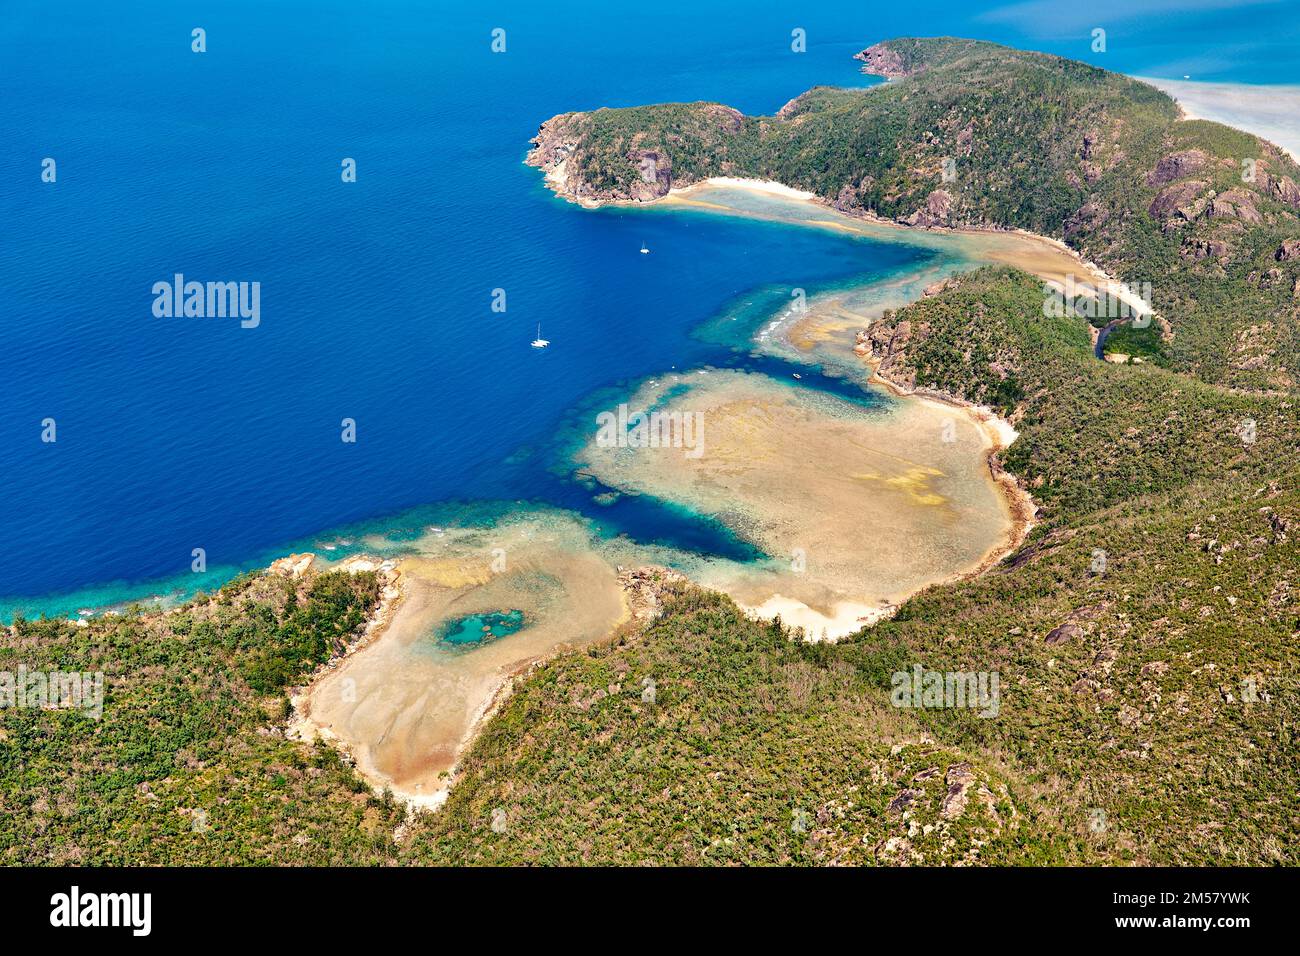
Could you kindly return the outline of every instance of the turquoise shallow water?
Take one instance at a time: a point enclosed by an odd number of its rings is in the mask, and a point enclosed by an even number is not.
[[[523,628],[526,622],[523,612],[518,610],[508,610],[503,612],[470,615],[450,620],[440,628],[438,639],[441,643],[456,646],[475,646],[515,633]]]
[[[179,598],[295,549],[331,547],[341,557],[365,531],[415,530],[421,521],[477,520],[522,501],[581,511],[604,533],[740,558],[755,556],[713,521],[640,498],[596,503],[600,491],[572,481],[556,463],[598,398],[674,368],[751,363],[743,339],[795,287],[816,291],[894,278],[932,263],[934,251],[708,214],[578,209],[555,199],[520,161],[540,121],[563,110],[706,98],[765,114],[814,84],[867,85],[851,54],[884,36],[943,33],[978,36],[1074,56],[1125,72],[1269,82],[1296,61],[1296,17],[1260,21],[1218,6],[1154,20],[1111,9],[1107,53],[1091,53],[1088,17],[979,4],[931,3],[923,11],[834,2],[792,12],[788,3],[692,4],[688,17],[632,6],[506,3],[488,12],[414,0],[181,3],[147,0],[123,8],[78,0],[59,6],[13,0],[0,27],[6,86],[0,124],[0,294],[6,364],[0,394],[0,618],[118,604],[155,594]],[[152,314],[152,285],[179,272],[198,280],[260,282],[261,323],[253,330],[226,319],[161,319]],[[507,53],[490,52],[490,30],[507,29]],[[808,32],[807,53],[790,51],[794,27]],[[57,182],[40,181],[43,158],[57,160]],[[357,182],[341,181],[342,158],[357,160]],[[207,30],[207,52],[191,52],[194,27]],[[539,321],[552,348],[528,349]],[[342,420],[356,421],[357,442],[341,442]],[[494,289],[507,292],[506,313],[491,311]],[[57,442],[41,441],[46,418],[57,422]],[[756,365],[787,378],[791,370],[774,361]],[[809,386],[848,388],[812,375]]]

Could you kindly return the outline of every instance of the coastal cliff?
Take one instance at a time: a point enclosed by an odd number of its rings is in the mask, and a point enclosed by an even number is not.
[[[884,43],[878,43],[856,54],[854,58],[864,61],[862,72],[891,79],[897,79],[910,76],[924,69],[924,64],[915,65],[905,60],[899,51]]]

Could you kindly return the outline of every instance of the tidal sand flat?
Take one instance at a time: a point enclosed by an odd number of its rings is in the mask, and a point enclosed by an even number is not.
[[[980,421],[964,410],[914,398],[882,398],[880,404],[860,403],[754,372],[715,371],[703,376],[683,376],[668,388],[644,386],[628,400],[628,407],[696,418],[702,430],[701,447],[636,447],[594,439],[577,454],[577,466],[625,493],[653,495],[715,518],[761,549],[769,559],[752,565],[719,562],[698,574],[703,583],[725,590],[746,608],[804,628],[808,638],[832,638],[853,632],[922,587],[973,571],[1010,541],[1017,525],[1005,495],[992,476],[986,459],[996,440]]]
[[[522,515],[492,528],[446,529],[411,542],[399,562],[401,595],[383,634],[321,676],[295,700],[304,737],[318,733],[340,743],[353,755],[359,772],[377,787],[388,787],[415,802],[435,805],[445,796],[451,772],[468,741],[510,679],[530,663],[609,635],[628,613],[614,568],[591,548],[584,524],[558,515]]]
[[[817,201],[812,195],[765,182],[718,177],[674,190],[653,204],[661,208],[695,209],[819,227],[884,242],[894,242],[933,249],[965,262],[979,264],[994,262],[1012,265],[1039,276],[1059,280],[1068,275],[1106,281],[1104,273],[1079,259],[1067,246],[1055,240],[1019,230],[920,229],[885,220],[852,216]]]
[[[884,280],[834,289],[792,301],[755,333],[755,344],[761,352],[841,370],[862,368],[853,351],[856,333],[889,309],[899,308],[921,297],[925,289],[953,275],[989,264],[1009,265],[1039,277],[1058,289],[1068,282],[1108,291],[1141,308],[1140,300],[1118,287],[1112,278],[1056,240],[1018,231],[915,229],[887,221],[850,216],[815,200],[811,195],[772,183],[728,178],[714,178],[671,192],[654,204],[667,209],[689,209],[810,226],[882,242],[899,243],[932,251],[933,255],[918,269],[903,272]]]

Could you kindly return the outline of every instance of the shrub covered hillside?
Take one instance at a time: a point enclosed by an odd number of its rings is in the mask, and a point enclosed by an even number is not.
[[[65,620],[20,621],[0,631],[0,669],[104,672],[104,707],[98,719],[73,710],[0,709],[0,862],[8,864],[230,864],[295,863],[307,865],[382,862],[391,852],[402,809],[373,796],[335,751],[289,742],[282,731],[288,710],[284,684],[307,673],[362,625],[378,596],[374,574],[316,576],[308,583],[270,575],[240,578],[211,599],[202,598],[175,612],[96,617],[81,628]]]
[[[888,76],[892,82],[866,90],[816,87],[769,117],[746,117],[720,104],[675,104],[563,114],[543,124],[529,161],[552,172],[566,195],[587,201],[655,199],[670,189],[716,175],[763,177],[815,193],[845,212],[884,217],[922,226],[1020,227],[1061,239],[1130,284],[1150,283],[1154,305],[1171,326],[1158,345],[1172,363],[1209,381],[1259,388],[1291,388],[1300,336],[1300,168],[1280,149],[1246,133],[1205,121],[1181,121],[1172,99],[1146,84],[1074,61],[964,39],[904,39],[879,44],[859,54],[867,71]]]

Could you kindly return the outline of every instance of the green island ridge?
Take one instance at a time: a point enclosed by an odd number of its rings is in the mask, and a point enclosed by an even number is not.
[[[547,170],[556,191],[579,202],[648,201],[709,177],[768,179],[813,194],[842,212],[884,218],[915,226],[1029,230],[1061,241],[1134,288],[1150,282],[1153,306],[1166,321],[1136,336],[1146,350],[1205,381],[1249,388],[1290,389],[1296,383],[1288,361],[1299,353],[1300,168],[1283,150],[1254,136],[1210,121],[1182,121],[1173,99],[1148,84],[1067,59],[982,42],[946,39],[898,39],[863,50],[864,71],[889,77],[891,82],[866,90],[817,87],[788,102],[774,117],[748,117],[717,103],[671,104],[562,114],[543,123],[528,161]],[[1253,182],[1242,181],[1248,159]]]
[[[883,380],[993,408],[1020,431],[999,461],[1040,506],[1034,527],[1019,549],[984,574],[923,590],[889,618],[835,643],[806,643],[675,574],[646,572],[638,582],[657,613],[631,616],[608,640],[544,661],[519,677],[458,765],[455,784],[441,809],[414,811],[388,793],[376,795],[337,749],[291,739],[289,692],[359,637],[384,600],[374,572],[251,573],[174,611],[18,622],[0,632],[0,667],[104,671],[108,704],[97,722],[71,711],[0,711],[0,825],[7,864],[771,864],[1260,865],[1300,863],[1300,554],[1300,401],[1291,365],[1300,339],[1300,168],[1271,143],[1212,122],[1182,120],[1171,98],[1140,82],[1067,60],[963,39],[902,39],[871,46],[858,57],[891,82],[868,89],[811,89],[771,117],[747,117],[719,104],[675,104],[563,114],[544,123],[531,156],[560,194],[581,203],[644,202],[715,175],[771,180],[811,193],[842,211],[925,227],[1019,228],[1058,239],[1127,284],[1150,283],[1159,323],[1116,331],[1107,344],[1146,362],[1097,362],[1087,318],[1045,315],[1043,281],[1005,266],[960,275],[863,329],[858,341]],[[1002,701],[995,720],[966,708],[901,708],[891,705],[891,675],[919,664],[932,671],[1000,672]]]

